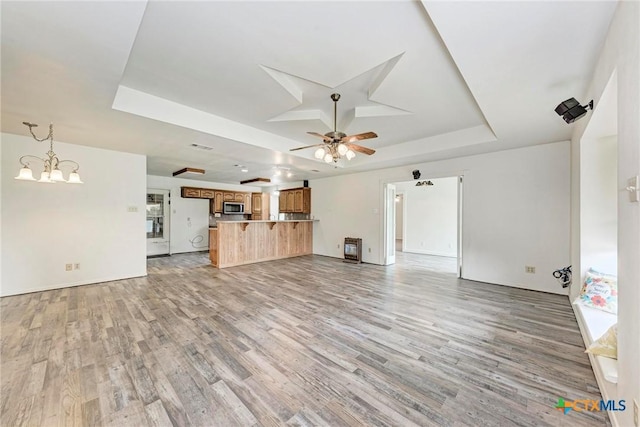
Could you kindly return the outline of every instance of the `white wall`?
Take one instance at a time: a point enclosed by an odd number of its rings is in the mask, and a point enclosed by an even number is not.
[[[627,411],[612,413],[619,426],[633,426],[632,399],[640,400],[640,364],[637,359],[640,351],[640,266],[640,203],[630,202],[626,191],[627,179],[640,173],[640,83],[640,2],[630,1],[620,1],[612,22],[589,89],[584,100],[594,99],[598,109],[598,103],[613,73],[617,73],[618,157],[617,190],[618,194],[618,279],[619,295],[618,318],[618,383],[615,388],[619,398],[628,401]],[[572,263],[582,269],[580,265],[580,189],[582,153],[581,142],[582,136],[593,115],[589,114],[577,123],[572,138],[572,179],[572,222],[578,224],[572,228]],[[573,287],[580,286],[580,280],[574,280]]]
[[[617,206],[618,202],[617,179],[617,136],[583,141],[581,153],[581,181],[581,264],[584,269],[593,268],[599,271],[617,275]]]
[[[171,191],[170,236],[170,254],[209,250],[209,214],[210,210],[209,199],[181,198],[181,187],[185,186],[243,192],[261,192],[260,187],[219,183],[189,179],[147,175],[147,189],[163,189]]]
[[[433,186],[416,186],[415,182],[401,183],[396,183],[397,191],[402,191],[405,197],[406,219],[405,229],[407,233],[404,243],[404,250],[408,252],[451,257],[457,257],[458,189],[458,177],[447,177],[449,178],[431,179]]]
[[[429,176],[435,178],[464,175],[463,208],[463,277],[468,279],[563,294],[567,293],[550,274],[556,269],[569,265],[569,142],[561,142],[537,146],[467,157],[315,180],[311,181],[313,213],[319,221],[314,229],[314,253],[341,258],[343,237],[361,237],[363,241],[363,262],[382,264],[383,256],[383,183],[404,181],[411,178],[411,169],[429,170]],[[525,265],[536,266],[536,274],[525,274]]]
[[[46,142],[37,142],[30,137],[2,133],[1,162],[2,207],[0,220],[2,224],[2,285],[0,292],[2,296],[146,275],[145,215],[146,161],[144,156],[54,142],[54,150],[62,159],[73,159],[79,163],[83,185],[47,184],[14,180],[19,168],[18,157],[27,154],[42,156],[48,149]],[[80,263],[80,269],[67,272],[64,266],[69,263]],[[32,163],[32,169],[37,177],[42,170]],[[129,212],[129,208],[136,208],[137,212]]]

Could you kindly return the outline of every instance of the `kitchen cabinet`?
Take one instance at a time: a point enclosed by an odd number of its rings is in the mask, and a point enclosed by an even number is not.
[[[270,193],[252,193],[251,201],[251,205],[252,220],[270,220]]]
[[[212,189],[205,188],[185,187],[181,187],[181,196],[184,198],[198,198],[213,199],[216,190]]]
[[[242,194],[243,198],[244,207],[244,211],[247,215],[252,213],[252,194],[250,193],[244,193]]]
[[[197,188],[187,187],[181,187],[181,196],[184,198],[200,198],[201,196],[201,189]]]
[[[226,202],[233,202],[235,198],[235,193],[225,192],[223,194],[223,201]]]
[[[234,200],[235,202],[244,203],[245,201],[244,193],[234,193]]]
[[[287,191],[286,198],[286,212],[295,212],[294,207],[295,203],[295,192],[293,191]]]
[[[221,191],[215,191],[214,196],[214,203],[212,213],[222,213],[223,211],[223,197],[224,193]]]
[[[214,198],[214,194],[215,190],[209,189],[200,189],[200,198],[206,198],[210,199]]]
[[[300,213],[311,214],[311,188],[300,188],[284,190],[280,190],[279,209],[281,213]]]

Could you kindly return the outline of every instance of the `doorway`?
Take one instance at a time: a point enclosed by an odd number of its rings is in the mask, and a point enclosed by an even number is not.
[[[146,199],[146,226],[147,248],[147,257],[169,255],[170,251],[170,190],[148,189]]]
[[[384,265],[400,262],[432,267],[434,271],[453,273],[462,278],[462,185],[463,179],[461,175],[443,177],[384,184],[384,242]]]

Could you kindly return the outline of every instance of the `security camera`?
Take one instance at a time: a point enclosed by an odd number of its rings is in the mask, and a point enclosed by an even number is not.
[[[420,171],[416,169],[412,171],[413,177],[413,179],[418,179],[422,176],[421,175]]]
[[[587,112],[587,108],[593,110],[593,99],[587,105],[583,106],[574,98],[571,98],[564,101],[555,108],[555,112],[559,115],[562,116],[566,123],[570,124],[584,116]]]

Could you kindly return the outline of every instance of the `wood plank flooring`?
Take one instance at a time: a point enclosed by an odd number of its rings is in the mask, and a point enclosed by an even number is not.
[[[218,270],[210,266],[206,252],[149,260],[149,277],[1,298],[1,426],[99,425],[112,426],[275,426],[279,425],[360,426],[441,426],[609,426],[606,413],[572,411],[565,415],[554,407],[559,397],[566,399],[601,399],[567,297],[456,279],[455,274],[430,270],[427,263],[409,262],[387,267],[349,264],[327,257],[309,256]]]

